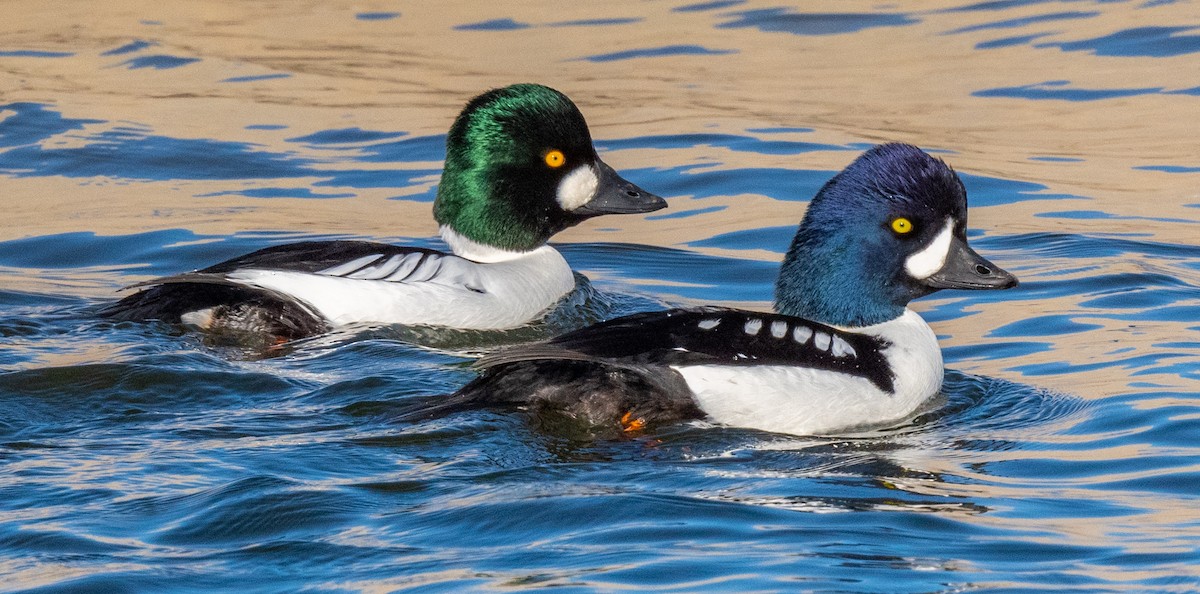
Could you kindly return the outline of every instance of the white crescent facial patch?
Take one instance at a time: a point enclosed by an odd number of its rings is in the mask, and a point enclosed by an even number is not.
[[[944,227],[924,248],[908,257],[905,262],[906,271],[914,278],[921,280],[925,279],[942,269],[946,261],[951,243],[953,231],[953,219],[948,218]]]
[[[589,202],[595,195],[600,180],[591,165],[581,165],[562,179],[559,184],[556,193],[556,199],[563,210],[572,211]]]

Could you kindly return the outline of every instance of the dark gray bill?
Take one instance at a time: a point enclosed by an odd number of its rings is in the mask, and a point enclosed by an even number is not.
[[[941,269],[923,281],[927,286],[937,289],[963,289],[978,290],[1005,289],[1017,286],[1019,282],[1015,276],[993,264],[978,254],[964,241],[953,236],[945,264]]]
[[[662,198],[646,191],[619,176],[611,167],[601,161],[597,160],[595,164],[599,180],[595,196],[590,201],[575,209],[572,213],[587,216],[610,214],[628,214],[652,212],[668,207],[666,201]]]

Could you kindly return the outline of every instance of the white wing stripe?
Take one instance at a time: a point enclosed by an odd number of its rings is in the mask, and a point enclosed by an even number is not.
[[[422,259],[416,269],[405,280],[408,282],[423,282],[434,278],[440,268],[440,258],[429,257]]]
[[[380,254],[375,254],[364,256],[343,264],[319,271],[318,274],[333,276],[341,276],[355,271],[382,257]]]
[[[411,274],[421,260],[422,254],[419,253],[403,254],[399,267],[390,275],[385,279],[389,281],[401,281]]]
[[[399,267],[403,259],[403,255],[394,255],[381,264],[368,267],[349,275],[349,278],[367,280],[376,280],[387,276],[393,272]]]

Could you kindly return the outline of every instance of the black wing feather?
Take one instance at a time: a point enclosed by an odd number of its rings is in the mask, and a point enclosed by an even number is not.
[[[329,325],[299,298],[259,287],[250,287],[229,279],[225,275],[244,268],[315,273],[370,256],[379,256],[362,267],[366,267],[396,255],[421,254],[421,263],[430,258],[440,259],[434,273],[441,268],[441,258],[455,258],[435,250],[361,241],[311,241],[269,247],[225,261],[201,270],[142,282],[128,287],[143,289],[99,311],[100,315],[119,320],[137,320],[156,319],[177,324],[185,313],[216,307],[223,308],[242,325],[244,318],[280,336],[296,338],[326,331]],[[483,292],[477,280],[467,275],[459,275],[453,279],[473,291]],[[420,270],[419,264],[412,271]]]
[[[877,337],[839,330],[826,325],[790,316],[711,307],[634,314],[601,323],[540,343],[518,347],[484,357],[476,365],[484,370],[517,362],[549,359],[604,362],[628,365],[786,365],[830,370],[866,378],[885,392],[893,392],[894,378],[883,352],[889,343]],[[853,349],[853,354],[835,355],[832,346],[822,349],[814,345],[817,332],[840,338]],[[772,333],[773,323],[786,323],[786,331],[779,338]],[[798,341],[793,333],[796,328],[811,330],[805,341]],[[747,323],[754,327],[755,320],[758,330],[752,333],[747,331]]]
[[[180,323],[182,314],[212,308],[221,308],[223,315],[240,318],[235,324],[227,324],[228,328],[264,332],[288,339],[295,339],[322,333],[329,329],[328,325],[305,304],[289,296],[277,292],[232,284],[217,277],[193,273],[171,277],[172,281],[142,290],[100,310],[99,315],[120,321],[158,320],[169,323]]]
[[[386,257],[415,253],[438,256],[446,255],[436,250],[371,242],[370,241],[319,241],[301,242],[269,247],[225,261],[199,271],[203,273],[227,273],[247,268],[315,273],[330,268],[370,255]]]

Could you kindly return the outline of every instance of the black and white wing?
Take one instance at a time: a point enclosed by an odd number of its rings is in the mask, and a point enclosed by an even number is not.
[[[451,286],[459,286],[478,293],[484,291],[475,263],[453,255],[429,249],[358,241],[335,241],[331,242],[304,242],[271,247],[229,260],[199,271],[195,274],[225,275],[246,269],[300,272],[358,280],[373,280],[402,283],[434,282]],[[157,285],[174,277],[151,282]]]
[[[125,288],[137,288],[180,283],[197,283],[219,285],[245,285],[236,278],[240,273],[251,270],[293,272],[358,280],[376,280],[400,283],[432,282],[480,293],[485,292],[476,264],[461,257],[429,249],[358,241],[335,241],[331,242],[304,242],[270,247],[225,261],[201,270],[144,281]]]
[[[866,378],[886,393],[893,391],[894,376],[882,351],[889,345],[883,338],[841,330],[796,317],[723,308],[704,307],[635,314],[601,323],[540,343],[516,347],[483,357],[476,366],[485,369],[523,361],[552,360],[601,361],[615,364],[683,366],[700,365],[782,365],[823,369]]]
[[[295,293],[272,289],[255,282],[255,277],[282,272],[325,278],[381,281],[400,284],[434,283],[475,293],[485,293],[476,264],[465,259],[433,250],[359,241],[323,241],[288,244],[266,248],[197,271],[156,279],[130,286],[141,290],[101,310],[100,315],[120,320],[155,319],[177,323],[188,313],[213,309],[244,326],[240,319],[253,316],[255,329],[262,326],[279,335],[291,337],[307,336],[324,331],[328,326],[306,297],[303,281],[299,283],[301,290]],[[275,317],[284,321],[275,324]]]

